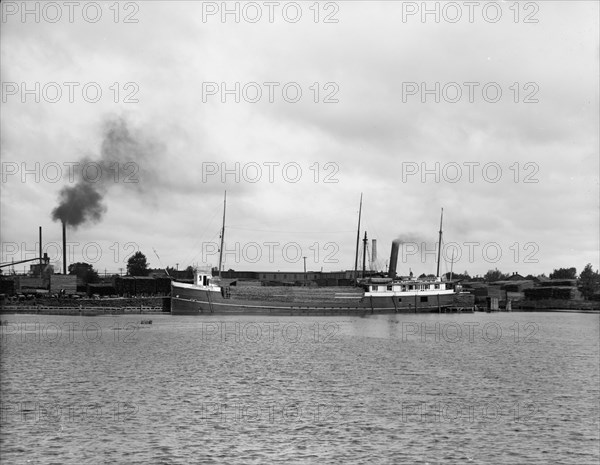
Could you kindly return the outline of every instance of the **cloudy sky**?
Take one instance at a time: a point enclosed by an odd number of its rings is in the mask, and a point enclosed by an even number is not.
[[[386,267],[393,238],[405,239],[398,272],[435,273],[435,250],[441,207],[444,211],[444,261],[440,269],[481,274],[496,267],[505,272],[547,274],[557,267],[598,267],[599,236],[599,10],[597,1],[504,2],[368,2],[200,2],[144,1],[140,2],[79,2],[70,7],[62,2],[2,2],[1,45],[2,68],[1,153],[2,169],[1,222],[2,262],[36,257],[39,225],[43,227],[45,249],[54,263],[59,261],[60,225],[56,208],[67,199],[85,209],[73,211],[70,202],[60,210],[68,216],[69,262],[87,261],[103,272],[118,272],[134,249],[143,251],[152,267],[216,264],[225,189],[227,193],[226,270],[302,270],[304,256],[308,269],[329,271],[353,268],[360,195],[363,199],[361,234],[378,241],[378,268]]]

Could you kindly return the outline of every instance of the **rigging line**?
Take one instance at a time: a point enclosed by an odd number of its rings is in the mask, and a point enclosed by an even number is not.
[[[160,269],[164,269],[165,273],[166,271],[167,276],[170,276],[168,270],[163,266],[160,258],[155,248],[153,246],[152,249],[157,258],[158,258],[159,262]]]
[[[189,250],[190,250],[183,260],[180,261],[180,263],[190,263],[190,257],[192,257],[191,260],[192,260],[198,255],[197,251],[192,258],[193,250],[197,250],[197,246],[207,232],[208,228],[212,226],[213,221],[219,212],[217,208],[210,220],[206,223],[207,225],[199,236],[198,235],[196,240],[192,246]]]
[[[204,252],[202,249],[200,252],[196,252],[188,261],[182,263],[188,263],[193,266],[194,259],[195,260],[198,256],[198,255]],[[217,236],[221,236],[220,235],[219,231],[213,234],[213,236],[205,243],[214,243],[218,245],[218,244],[215,240]]]
[[[454,263],[454,257],[453,255],[450,262],[450,266],[449,264],[447,256],[444,250],[445,243],[443,239],[442,240],[442,258],[444,262],[444,266],[446,271],[446,274],[450,273],[450,268],[453,268]]]

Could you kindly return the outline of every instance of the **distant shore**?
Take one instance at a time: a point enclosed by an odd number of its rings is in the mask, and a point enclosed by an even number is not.
[[[61,307],[55,306],[51,307],[41,306],[25,306],[5,305],[0,310],[0,314],[4,315],[11,314],[33,314],[56,315],[91,316],[116,315],[149,314],[170,314],[170,312],[163,311],[162,307],[151,307],[147,306],[125,307]]]
[[[0,314],[36,314],[93,316],[100,315],[145,314],[170,313],[169,305],[170,299],[166,297],[142,297],[138,298],[77,299],[51,299],[47,298],[15,303],[5,303],[0,306]]]
[[[4,302],[0,307],[0,314],[33,314],[94,316],[105,315],[142,314],[170,314],[170,296],[154,296],[149,297],[106,298],[94,299],[87,298],[77,299],[65,298],[61,299],[51,298],[41,298],[17,302]],[[600,313],[600,302],[594,301],[547,299],[549,300],[527,301],[512,301],[512,312],[557,312],[580,313]],[[486,312],[486,308],[480,305],[475,311]],[[495,311],[506,312],[502,307]],[[270,311],[265,311],[264,315],[271,315]],[[258,311],[252,314],[263,314]],[[299,313],[314,316],[309,313]]]
[[[0,309],[0,314],[4,315],[15,314],[29,314],[87,316],[123,315],[146,314],[159,314],[170,315],[170,311],[162,306],[149,305],[142,303],[134,306],[130,305],[122,306],[98,306],[91,305],[69,306],[21,305],[3,305]],[[600,308],[513,308],[512,311],[501,310],[497,311],[493,311],[490,313],[505,313],[516,312],[520,313],[543,312],[582,313],[600,314]],[[479,308],[476,312],[486,312],[485,309]],[[259,311],[251,315],[262,315]],[[314,315],[310,314],[304,314],[307,316],[317,316],[316,312]],[[273,315],[268,312],[264,312],[264,315]],[[470,314],[473,312],[464,312]]]

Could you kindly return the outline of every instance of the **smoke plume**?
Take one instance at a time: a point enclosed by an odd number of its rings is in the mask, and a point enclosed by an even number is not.
[[[99,222],[107,209],[103,202],[103,198],[113,186],[120,185],[128,189],[139,192],[144,190],[143,181],[150,181],[153,173],[149,170],[141,170],[140,166],[152,166],[151,159],[159,153],[159,146],[139,132],[134,132],[123,118],[110,118],[104,124],[102,141],[100,147],[100,156],[96,158],[88,156],[82,157],[73,172],[75,185],[62,188],[59,194],[59,205],[51,211],[53,220],[63,222],[72,227],[76,227],[87,222]]]
[[[107,208],[101,203],[102,199],[102,195],[93,185],[84,182],[80,182],[73,187],[64,187],[60,192],[60,205],[53,210],[52,215],[54,220],[58,220],[72,226],[76,227],[87,221],[98,222]]]
[[[412,234],[408,233],[410,234],[403,234],[395,238],[393,242],[396,242],[400,244],[403,243],[409,243],[420,244],[424,242],[426,242],[425,238],[417,234]]]

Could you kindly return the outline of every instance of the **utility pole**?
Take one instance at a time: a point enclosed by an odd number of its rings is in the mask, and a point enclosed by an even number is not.
[[[306,287],[307,282],[306,269],[306,256],[303,257],[304,265],[304,284]]]

